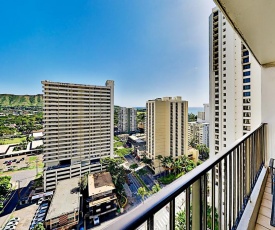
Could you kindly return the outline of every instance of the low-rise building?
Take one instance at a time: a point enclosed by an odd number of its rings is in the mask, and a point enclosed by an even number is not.
[[[90,217],[89,217],[91,220],[96,217],[104,215],[116,211],[118,206],[117,197],[115,191],[115,187],[112,180],[111,174],[108,172],[103,172],[99,173],[91,174],[88,177],[88,197],[87,201],[89,204],[89,211]]]
[[[79,204],[80,198],[79,187],[78,182],[79,184],[79,177],[74,177],[74,178],[63,180],[58,182],[56,188],[55,192],[48,211],[45,221],[45,226],[47,230],[53,229],[60,230],[71,229],[75,227],[78,223],[79,217]]]

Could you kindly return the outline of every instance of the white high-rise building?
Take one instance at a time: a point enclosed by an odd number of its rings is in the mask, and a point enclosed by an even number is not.
[[[114,119],[114,81],[108,80],[105,86],[85,85],[53,82],[47,81],[42,81],[44,96],[43,94],[44,106],[43,110],[44,128],[44,148],[43,152],[44,156],[44,190],[47,191],[55,189],[57,181],[74,177],[78,177],[86,173],[101,171],[103,166],[99,163],[101,158],[113,156],[113,141]]]
[[[136,132],[137,128],[137,109],[135,108],[131,108],[121,107],[119,108],[118,123],[118,128],[119,132],[126,133]]]
[[[210,16],[209,21],[210,34],[209,39],[210,45],[209,49],[210,55],[209,77],[210,87],[210,155],[216,154],[231,144],[236,140],[260,124],[261,118],[261,101],[260,97],[261,93],[261,80],[259,77],[261,72],[261,68],[254,58],[222,14],[218,8],[214,8]]]
[[[170,97],[165,97],[147,101],[146,106],[146,141],[147,145],[146,150],[147,155],[150,159],[155,160],[158,155],[167,156],[177,157],[182,155],[187,154],[188,146],[188,102],[182,100],[179,96],[174,98]]]

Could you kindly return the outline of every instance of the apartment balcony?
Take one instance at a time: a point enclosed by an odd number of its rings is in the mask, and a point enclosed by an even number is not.
[[[247,134],[236,142],[226,150],[216,155],[199,166],[187,174],[183,176],[164,188],[159,192],[147,199],[145,203],[140,205],[136,208],[120,217],[108,227],[104,228],[108,230],[137,229],[156,229],[157,217],[158,212],[165,208],[169,210],[169,223],[167,223],[167,229],[175,230],[177,223],[177,217],[178,213],[183,212],[185,216],[185,228],[181,225],[182,229],[252,229],[251,226],[255,227],[256,219],[264,189],[267,176],[266,155],[267,157],[267,124],[262,124],[255,130]],[[179,196],[183,197],[182,207],[176,207],[176,200]]]

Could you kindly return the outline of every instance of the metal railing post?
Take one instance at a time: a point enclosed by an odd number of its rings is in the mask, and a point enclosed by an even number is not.
[[[193,183],[192,188],[192,230],[196,230],[201,229],[202,214],[201,205],[201,186],[200,179],[197,180],[197,181]]]

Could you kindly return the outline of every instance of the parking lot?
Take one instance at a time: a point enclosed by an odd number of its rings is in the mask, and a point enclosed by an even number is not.
[[[20,169],[28,167],[30,167],[34,168],[36,165],[36,162],[38,165],[36,166],[40,167],[41,167],[42,159],[42,154],[38,154],[40,155],[31,156],[23,155],[10,157],[8,158],[0,159],[0,167],[1,171],[5,172],[6,171],[11,171]],[[37,163],[36,161],[37,159]]]
[[[11,217],[19,217],[20,219],[18,225],[16,226],[16,230],[25,230],[29,229],[31,222],[36,211],[38,207],[39,206],[35,204],[31,204],[31,205],[20,208],[14,212],[13,213]],[[9,215],[8,215],[2,218],[4,218],[6,217],[6,222],[8,218],[9,220]]]

